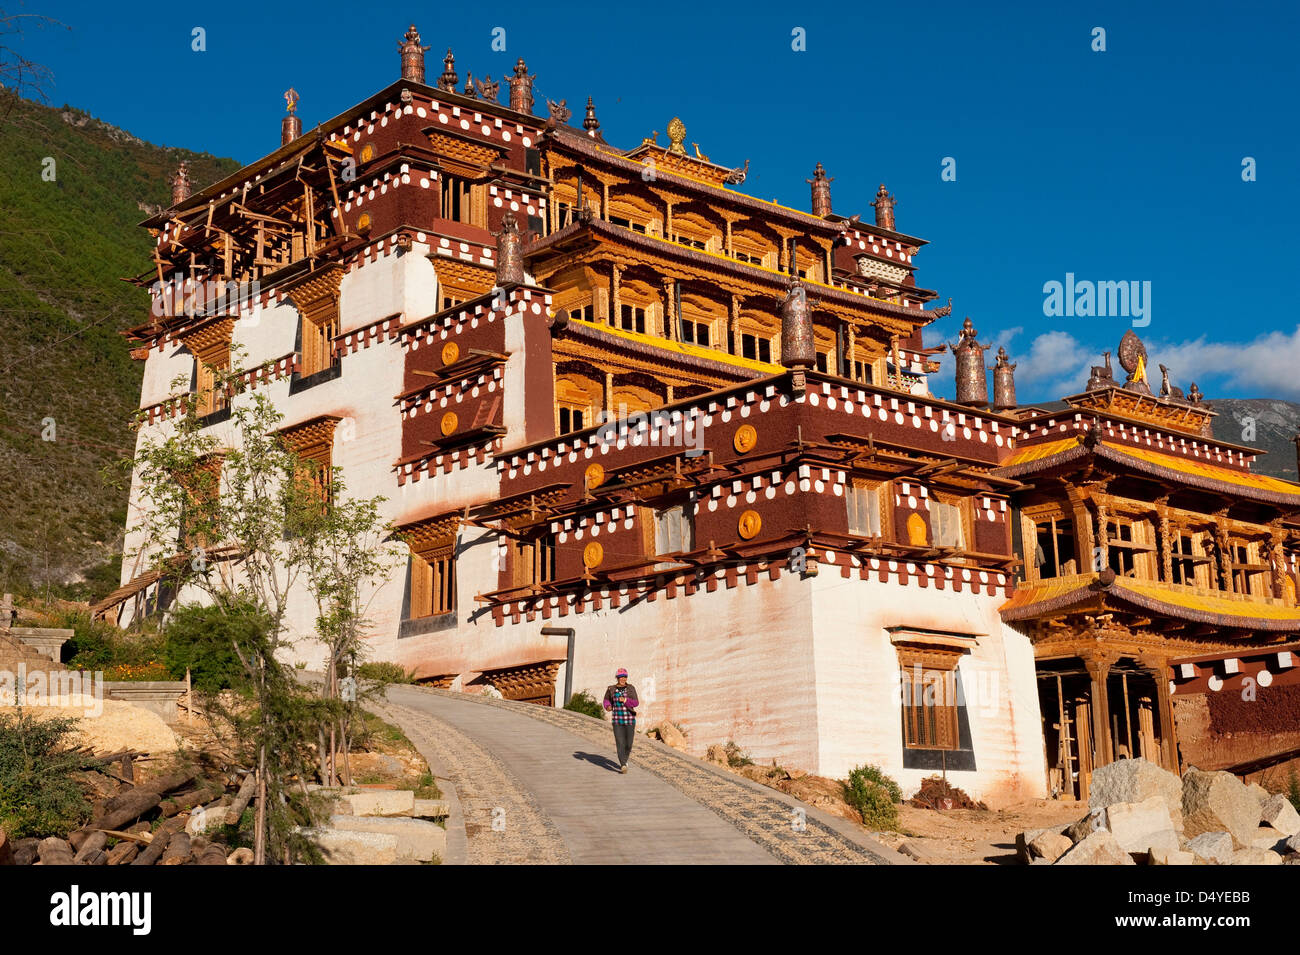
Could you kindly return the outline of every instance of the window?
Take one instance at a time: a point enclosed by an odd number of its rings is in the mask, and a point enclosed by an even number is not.
[[[460,177],[443,174],[441,178],[442,218],[470,224],[478,224],[474,216],[473,187],[465,180]]]
[[[956,750],[960,746],[955,669],[926,669],[919,658],[911,659],[900,652],[904,743],[905,748],[923,749]]]
[[[1034,561],[1038,569],[1038,578],[1043,579],[1077,574],[1077,562],[1072,520],[1065,518],[1052,517],[1035,523],[1036,546],[1034,556]]]
[[[1187,585],[1194,585],[1196,581],[1196,566],[1205,559],[1198,556],[1193,538],[1189,533],[1176,532],[1172,535],[1171,544],[1171,559],[1172,582]]]
[[[584,429],[584,410],[576,408],[562,407],[559,410],[559,433],[564,434]]]
[[[750,334],[741,335],[742,343],[742,355],[744,358],[771,363],[771,343],[769,339]]]
[[[1108,565],[1118,576],[1154,578],[1150,561],[1154,548],[1146,539],[1150,526],[1144,521],[1121,518],[1107,520]]]
[[[614,224],[642,234],[648,234],[648,227],[644,224],[630,220],[624,217],[610,216],[608,221]]]
[[[441,299],[441,309],[445,310],[463,303],[464,299],[449,295],[443,295]]]
[[[579,307],[569,308],[568,315],[571,320],[579,320],[592,322],[594,317],[594,306],[590,303]]]
[[[556,580],[556,550],[553,537],[548,535],[534,539],[515,542],[513,569],[515,587],[525,587],[534,586]]]
[[[338,333],[339,323],[337,307],[311,317],[304,315],[300,320],[301,355],[302,361],[301,376],[305,378],[336,366],[337,360],[334,353],[333,340]]]
[[[456,567],[454,554],[448,553],[443,556],[431,556],[427,558],[412,553],[410,565],[410,618],[428,617],[456,611]]]
[[[654,516],[655,538],[655,556],[687,552],[694,550],[693,522],[687,506],[684,504],[656,511]]]
[[[850,534],[867,537],[881,537],[882,520],[880,484],[854,480],[846,489],[846,504],[848,512],[848,526]]]
[[[197,396],[196,415],[201,418],[222,411],[228,406],[229,398],[224,378],[229,369],[229,350],[227,346],[216,353],[205,352],[202,356],[196,356],[196,363],[193,388]]]
[[[819,372],[828,373],[829,363],[829,355],[825,352],[816,352],[816,367]]]
[[[621,304],[620,319],[620,325],[624,330],[633,331],[643,334],[646,332],[646,308],[640,306],[628,304]]]
[[[965,537],[963,525],[963,508],[958,504],[946,503],[930,496],[930,517],[933,542],[936,546],[965,549]]]
[[[691,343],[703,346],[710,346],[710,329],[707,323],[683,320],[682,325],[682,340],[687,343]]]
[[[678,244],[704,251],[707,250],[708,243],[685,234],[677,234],[673,236],[673,241]]]
[[[1230,541],[1232,565],[1232,588],[1235,593],[1262,596],[1269,596],[1268,577],[1269,565],[1260,561],[1258,542],[1232,538]]]

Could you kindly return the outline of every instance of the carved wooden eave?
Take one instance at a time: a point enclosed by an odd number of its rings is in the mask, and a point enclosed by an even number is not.
[[[440,126],[431,126],[422,130],[429,139],[430,148],[438,157],[439,164],[449,173],[473,178],[481,178],[489,173],[489,166],[503,155],[505,148],[462,135]]]
[[[332,447],[335,430],[342,417],[334,415],[321,415],[303,422],[281,428],[278,432],[288,448],[296,454],[307,455],[314,451]]]
[[[1074,409],[1121,417],[1200,437],[1207,422],[1218,414],[1208,407],[1173,398],[1163,398],[1134,391],[1116,385],[1068,397],[1063,399]]]
[[[496,275],[494,269],[484,266],[454,259],[431,252],[426,257],[433,263],[441,287],[440,292],[450,293],[463,301],[471,300],[491,291],[495,286]]]
[[[456,535],[465,515],[463,511],[448,511],[433,516],[403,523],[394,528],[394,536],[407,543],[413,554],[424,554],[439,550],[443,550],[454,544]]]
[[[338,307],[340,286],[344,273],[343,267],[336,263],[329,263],[308,273],[300,278],[288,283],[282,288],[303,316],[314,324],[322,324]]]
[[[204,321],[176,335],[177,339],[201,362],[212,364],[217,362],[230,347],[235,319],[229,316],[219,316],[212,319]]]

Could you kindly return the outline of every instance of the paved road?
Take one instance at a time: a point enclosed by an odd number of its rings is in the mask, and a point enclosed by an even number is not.
[[[391,687],[379,713],[402,728],[428,761],[441,786],[454,791],[453,816],[448,820],[448,862],[478,864],[509,863],[651,864],[906,863],[911,862],[864,836],[859,828],[639,735],[627,775],[618,774],[609,724],[566,711],[417,687]]]

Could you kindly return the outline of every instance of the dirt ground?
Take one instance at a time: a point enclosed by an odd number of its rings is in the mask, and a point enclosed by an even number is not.
[[[1087,814],[1087,805],[1082,803],[1040,799],[1017,804],[998,810],[955,810],[940,811],[921,809],[905,804],[899,807],[900,832],[872,833],[883,843],[928,864],[951,865],[1016,864],[1015,836],[1026,829],[1051,827],[1071,823]]]

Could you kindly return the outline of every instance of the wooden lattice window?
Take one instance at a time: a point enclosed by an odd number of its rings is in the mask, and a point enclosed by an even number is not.
[[[556,548],[553,536],[545,535],[537,538],[526,540],[518,540],[514,542],[513,569],[513,581],[515,587],[532,587],[553,581],[556,577]]]
[[[1149,521],[1121,517],[1107,520],[1107,543],[1108,565],[1118,576],[1153,579],[1157,577],[1154,571],[1154,559],[1156,548],[1152,540],[1152,529]]]
[[[654,511],[655,545],[655,556],[689,552],[694,549],[694,524],[689,504],[683,504]]]
[[[911,650],[899,647],[898,652],[901,674],[903,735],[905,747],[913,749],[957,750],[960,746],[956,667],[959,655]]]
[[[967,547],[966,513],[970,504],[967,500],[959,497],[939,497],[933,492],[929,495],[931,534],[932,543],[936,546],[955,548],[961,550]]]
[[[882,536],[883,497],[882,492],[882,482],[853,479],[845,488],[845,497],[848,516],[848,529],[850,534],[859,536],[876,538]]]
[[[482,228],[486,227],[486,186],[472,183],[461,177],[445,174],[440,177],[442,218],[452,220]]]
[[[424,554],[412,554],[410,564],[410,618],[414,619],[454,612],[456,608],[456,561],[453,553],[440,551]]]
[[[1072,519],[1059,516],[1050,516],[1034,522],[1034,547],[1033,560],[1040,580],[1077,574],[1076,546]]]

